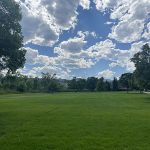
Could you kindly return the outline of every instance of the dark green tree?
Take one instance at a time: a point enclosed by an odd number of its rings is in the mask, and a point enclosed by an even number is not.
[[[25,60],[25,55],[26,51],[22,48],[23,46],[23,37],[22,35],[20,22],[22,17],[21,14],[20,8],[18,3],[17,3],[13,0],[0,0],[0,71],[5,70],[3,69],[8,70],[8,73],[14,73],[18,68],[22,68],[24,66]]]
[[[135,66],[136,70],[135,68],[134,74],[136,81],[136,82],[138,85],[141,91],[145,89],[148,90],[146,89],[150,89],[150,48],[148,44],[146,44],[142,47],[142,51],[139,52],[135,54],[133,58],[132,57],[131,61],[134,62]]]
[[[41,78],[42,82],[41,80],[42,83],[41,84],[43,88],[44,91],[53,92],[54,92],[58,91],[59,85],[59,84],[56,78],[56,74],[52,74],[52,75],[49,73],[42,73],[42,80]]]
[[[87,80],[86,87],[88,90],[93,91],[96,89],[97,81],[98,79],[94,77],[89,77]]]
[[[106,81],[105,80],[104,87],[104,91],[111,91],[111,86],[110,82]]]
[[[83,91],[85,89],[86,85],[86,81],[87,80],[83,79],[79,78],[81,79],[77,79],[76,86],[78,91]]]
[[[121,88],[125,88],[128,92],[129,88],[130,90],[133,89],[133,74],[131,73],[124,73],[126,74],[122,74],[119,80],[119,85],[120,83]]]
[[[118,91],[119,90],[118,86],[118,82],[117,78],[114,78],[113,83],[112,81],[112,86],[113,90],[112,88],[113,91]]]
[[[98,91],[104,91],[105,86],[104,79],[102,76],[100,79],[99,78],[97,83],[96,90]]]
[[[68,82],[68,88],[72,90],[77,90],[77,78],[76,77],[72,77],[74,78]]]

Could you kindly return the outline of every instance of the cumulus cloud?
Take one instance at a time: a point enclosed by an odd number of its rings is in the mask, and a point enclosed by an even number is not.
[[[130,22],[128,21],[123,21],[119,22],[119,24],[118,25],[113,27],[112,29],[112,33],[108,35],[110,36],[108,37],[115,39],[120,42],[126,43],[130,43],[134,41],[136,41],[140,39],[141,39],[142,33],[144,28],[144,24],[143,21],[139,20],[135,20]]]
[[[90,7],[90,0],[80,0],[80,4],[83,8],[84,9],[89,9]]]
[[[58,46],[60,47],[57,47],[54,49],[56,53],[64,53],[65,55],[65,52],[74,53],[78,53],[82,50],[84,46],[84,45],[88,42],[83,39],[85,38],[80,37],[82,38],[78,37],[74,37],[76,38],[72,38],[66,41],[64,41]]]
[[[104,60],[104,58],[108,58],[110,54],[111,55],[112,54],[114,49],[115,49],[115,44],[110,40],[109,39],[102,41],[98,42],[94,45],[88,48],[86,52],[84,53],[86,53],[91,57],[96,59],[99,60],[103,58]]]
[[[150,23],[148,23],[146,27],[147,27],[145,30],[145,31],[143,35],[144,38],[148,40],[150,40]]]
[[[38,50],[27,47],[25,48],[27,52],[26,53],[26,57],[25,55],[26,60],[26,64],[34,65],[37,64],[46,65],[44,64],[50,65],[54,65],[55,63],[55,58],[53,57],[49,57],[45,55],[40,55],[38,51]]]
[[[104,77],[106,79],[112,79],[114,76],[115,74],[116,73],[108,69],[103,71],[102,71],[98,73],[97,77],[99,78]]]
[[[145,24],[146,23],[149,16],[150,10],[149,12],[150,5],[150,1],[148,0],[94,0],[97,9],[102,12],[110,12],[110,19],[113,19],[117,24],[113,26],[112,31],[113,32],[109,34],[109,37],[114,39],[120,42],[124,43],[128,43],[135,42],[141,39],[143,35],[142,35],[144,30]],[[147,37],[147,33],[145,33],[144,37]],[[149,26],[146,26],[147,30],[148,30]]]
[[[117,66],[125,68],[128,71],[132,71],[135,69],[134,65],[130,60],[136,52],[138,52],[145,43],[141,39],[146,39],[148,42],[150,39],[150,29],[149,16],[150,0],[93,0],[96,6],[96,9],[102,13],[110,13],[110,19],[105,24],[112,26],[111,33],[108,34],[108,38],[102,41],[99,41],[95,32],[84,31],[78,31],[76,36],[63,41],[59,42],[59,37],[63,32],[75,28],[78,22],[78,17],[79,13],[77,10],[80,5],[83,9],[90,9],[91,0],[22,0],[15,0],[20,2],[23,14],[22,25],[25,45],[30,42],[38,45],[47,46],[53,46],[58,42],[54,49],[55,56],[51,57],[39,54],[38,50],[27,48],[27,52],[26,56],[27,62],[25,63],[33,66],[32,70],[24,70],[29,74],[35,75],[45,71],[48,72],[55,73],[59,76],[70,77],[72,69],[86,68],[90,68],[102,59],[110,62],[109,69],[103,71],[99,73],[99,77],[103,75],[109,78],[115,74],[111,69]],[[131,48],[126,50],[118,49],[116,45],[118,42],[131,44]],[[88,47],[89,37],[95,39],[96,43]]]
[[[77,34],[77,36],[73,38],[69,38],[68,40],[64,41],[61,42],[58,46],[54,48],[54,52],[65,56],[65,58],[68,54],[70,57],[69,53],[71,54],[76,53],[80,53],[84,48],[84,47],[87,43],[86,38],[89,36],[91,36],[95,38],[96,37],[96,33],[94,32],[84,31],[86,32],[78,31]]]
[[[22,24],[24,39],[25,44],[30,43],[30,42],[38,45],[51,46],[57,42],[61,33],[66,30],[68,30],[75,27],[76,26],[78,13],[77,10],[79,5],[83,7],[85,9],[89,9],[90,7],[90,1],[88,0],[61,0],[17,0],[15,1],[19,2],[22,9],[23,18],[21,24]]]

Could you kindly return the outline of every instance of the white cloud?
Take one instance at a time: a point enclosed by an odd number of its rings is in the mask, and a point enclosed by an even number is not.
[[[110,19],[112,19],[117,23],[112,29],[112,33],[109,34],[109,38],[110,37],[120,42],[124,43],[128,43],[135,42],[141,39],[143,35],[142,35],[144,30],[144,26],[149,16],[150,10],[149,12],[150,5],[150,1],[148,0],[94,0],[97,9],[102,12],[108,12],[109,9],[110,15]],[[148,37],[146,32],[144,36],[144,37]],[[149,27],[150,26],[147,26],[147,31]]]
[[[150,21],[147,25],[147,27],[143,35],[144,38],[148,40],[150,40]]]
[[[119,22],[119,24],[118,25],[113,27],[112,29],[112,33],[108,35],[110,36],[109,37],[117,40],[118,41],[125,43],[130,43],[136,41],[140,39],[144,28],[144,24],[143,21],[139,20],[134,20],[136,21],[130,21],[132,22],[127,21],[123,21]]]
[[[27,50],[25,58],[26,58],[26,64],[35,65],[35,64],[39,64],[46,65],[44,64],[50,65],[54,65],[55,63],[55,58],[53,57],[49,57],[45,55],[40,55],[38,51],[38,50],[33,49],[28,47],[24,48]]]
[[[144,37],[148,42],[150,35],[150,24],[148,19],[149,17],[150,0],[93,0],[96,5],[96,8],[101,12],[106,13],[110,13],[110,20],[104,24],[113,25],[111,33],[108,36],[109,39],[105,39],[104,41],[100,41],[89,47],[87,47],[88,39],[87,37],[93,38],[97,38],[96,32],[83,31],[85,32],[79,31],[76,36],[67,40],[63,41],[53,48],[57,56],[51,57],[39,54],[38,50],[27,48],[27,55],[26,53],[27,64],[33,65],[33,69],[30,71],[25,70],[30,74],[35,75],[45,71],[54,72],[60,76],[66,77],[70,76],[73,69],[85,68],[90,68],[102,59],[111,63],[109,65],[110,69],[99,72],[99,76],[104,75],[109,77],[115,73],[111,71],[112,68],[117,66],[125,68],[128,71],[132,71],[135,69],[134,65],[130,60],[135,53],[139,51],[141,47],[145,42],[142,42],[141,38]],[[31,42],[35,44],[47,46],[52,46],[59,41],[59,37],[65,30],[69,30],[75,27],[78,22],[78,14],[77,10],[79,5],[84,9],[90,9],[90,0],[20,0],[21,5],[23,14],[23,19],[21,23],[22,24],[25,43],[29,43]],[[125,50],[118,49],[111,39],[124,43],[131,43],[131,49]]]
[[[80,4],[83,8],[84,9],[89,9],[90,7],[90,0],[80,0]]]
[[[40,8],[39,9],[38,7],[36,11],[34,7],[37,7],[38,3],[37,2],[33,3],[25,2],[27,3],[21,3],[22,10],[23,16],[21,23],[22,25],[22,29],[24,37],[24,40],[25,44],[31,42],[38,45],[43,45],[52,46],[58,39],[60,32],[57,26],[52,25],[46,17],[44,19],[44,14],[40,14],[39,13],[38,11]],[[41,13],[45,13],[44,12],[42,8],[41,9]]]
[[[115,74],[116,73],[108,69],[103,71],[102,71],[98,73],[97,77],[99,78],[104,77],[106,79],[112,79],[114,76]]]
[[[117,66],[122,67],[126,69],[126,71],[133,72],[135,69],[134,63],[130,61],[132,60],[129,59],[133,58],[134,54],[135,54],[141,50],[143,45],[147,43],[145,42],[141,42],[143,41],[135,43],[132,44],[130,49],[128,50],[115,50],[116,52],[116,57],[112,57],[112,62],[109,64],[110,68],[113,68]],[[150,42],[148,43],[149,45],[150,43]]]
[[[90,1],[88,0],[61,0],[15,0],[20,3],[22,10],[23,18],[21,24],[22,24],[24,39],[25,44],[32,42],[33,43],[38,45],[51,46],[57,42],[61,33],[65,30],[68,30],[75,27],[77,23],[77,18],[78,14],[77,10],[79,5],[80,5],[85,9],[89,9],[90,7]]]
[[[112,54],[113,49],[114,51],[115,45],[111,40],[107,39],[108,40],[98,42],[94,45],[88,48],[87,51],[87,52],[89,56],[94,58],[94,57],[99,60],[99,59],[106,58],[111,54]]]
[[[62,41],[64,42],[60,43],[59,47],[57,47],[53,50],[57,53],[61,53],[65,54],[65,52],[74,53],[78,53],[82,50],[84,46],[87,42],[88,41],[85,41],[83,37],[74,37],[76,38],[71,38],[67,41]]]

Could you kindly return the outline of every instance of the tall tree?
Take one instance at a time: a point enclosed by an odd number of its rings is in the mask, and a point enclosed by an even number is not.
[[[52,74],[52,75],[49,73],[42,73],[42,82],[43,90],[50,92],[56,92],[58,90],[59,86],[59,84],[57,80],[56,79],[56,74]]]
[[[69,89],[76,90],[77,88],[77,78],[75,77],[73,77],[73,79],[69,81],[68,85]]]
[[[104,90],[107,91],[111,91],[111,86],[110,82],[106,81],[105,80],[104,86]]]
[[[133,88],[133,74],[131,73],[124,73],[126,74],[122,74],[119,80],[120,85],[122,88],[126,88],[127,92],[128,90]]]
[[[97,91],[104,91],[105,85],[104,86],[105,82],[104,84],[104,78],[102,76],[99,80],[98,78],[97,86],[96,87]]]
[[[93,91],[96,89],[97,79],[98,78],[93,77],[89,77],[87,80],[86,86],[88,90]]]
[[[0,0],[0,71],[4,70],[4,69],[8,71],[9,73],[13,73],[19,68],[23,67],[23,66],[25,62],[25,54],[26,52],[23,48],[22,50],[23,42],[23,37],[22,35],[20,22],[22,17],[21,14],[20,8],[18,3],[17,3],[13,0]]]
[[[118,91],[119,87],[118,89],[118,82],[117,78],[114,78],[113,82],[112,83],[113,91]]]
[[[86,85],[86,80],[84,79],[79,78],[76,83],[77,89],[79,91],[83,91],[85,89]]]
[[[134,75],[136,79],[136,81],[140,89],[141,90],[146,89],[150,89],[150,48],[148,44],[146,44],[142,47],[142,51],[139,52],[135,54],[133,58],[132,57],[131,61],[134,62],[135,66],[136,70],[135,68]]]

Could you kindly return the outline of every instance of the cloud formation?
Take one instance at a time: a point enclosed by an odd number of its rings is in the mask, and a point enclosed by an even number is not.
[[[90,7],[90,0],[60,0],[17,0],[15,1],[19,2],[22,10],[23,18],[21,23],[23,28],[24,40],[25,44],[29,43],[33,43],[38,45],[49,46],[53,46],[58,40],[60,35],[63,31],[68,30],[75,27],[77,23],[77,18],[78,14],[77,10],[79,6],[83,7],[83,9],[89,9]]]
[[[110,19],[111,19],[117,22],[117,24],[113,26],[112,31],[109,35],[109,37],[123,43],[129,43],[138,41],[142,36],[145,29],[144,27],[146,27],[149,33],[148,27],[149,28],[148,22],[147,22],[149,17],[150,11],[149,12],[150,5],[150,1],[148,0],[94,0],[97,10],[104,12],[110,11]],[[144,25],[147,24],[147,26]]]
[[[150,15],[150,0],[15,0],[20,3],[22,10],[23,16],[22,23],[21,21],[23,32],[25,45],[31,43],[41,46],[47,46],[52,48],[50,49],[54,52],[55,56],[41,55],[37,49],[33,49],[29,47],[25,48],[27,49],[26,59],[27,59],[26,65],[32,66],[32,69],[25,68],[25,71],[27,74],[38,75],[42,72],[46,71],[58,74],[59,77],[68,78],[73,76],[72,70],[85,69],[89,69],[96,65],[99,61],[104,60],[108,62],[108,65],[105,70],[101,71],[97,70],[97,74],[99,77],[104,76],[107,78],[112,78],[116,73],[112,70],[118,67],[124,68],[126,72],[127,71],[131,72],[135,69],[134,65],[130,60],[136,52],[138,52],[145,43],[149,43],[150,39],[150,21],[149,23]],[[110,31],[106,37],[100,39],[97,33],[89,31],[76,31],[76,28],[78,24],[79,20],[78,16],[80,16],[79,7],[83,9],[85,12],[92,8],[91,2],[94,2],[98,13],[104,14],[109,14],[110,18],[105,23],[101,22],[106,26],[110,26]],[[60,36],[66,31],[70,31],[75,32],[71,37],[60,40]],[[118,45],[121,44],[128,44],[128,48],[121,49]],[[93,39],[96,41],[92,43]]]

